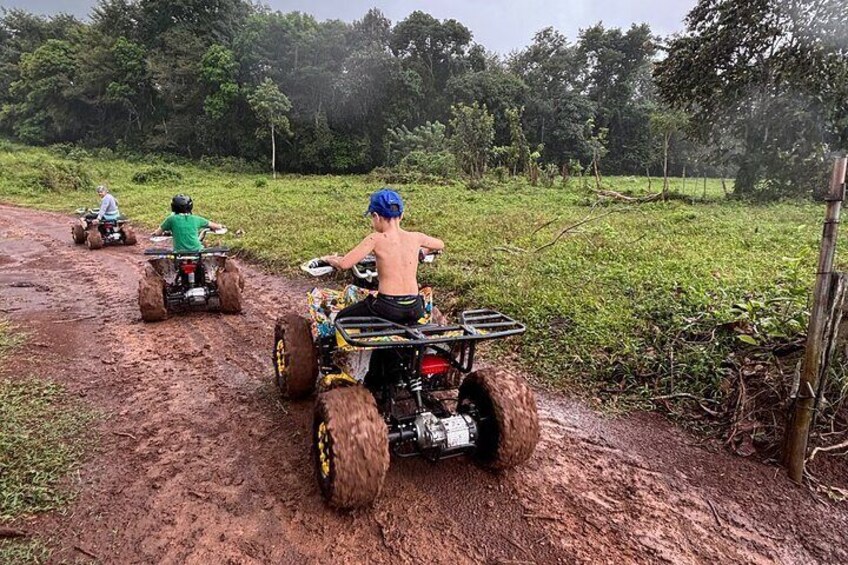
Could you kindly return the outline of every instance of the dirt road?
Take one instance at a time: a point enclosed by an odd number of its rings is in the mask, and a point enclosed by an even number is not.
[[[848,510],[816,501],[806,490],[791,485],[777,469],[699,446],[698,441],[655,415],[641,414],[613,420],[600,417],[575,401],[539,393],[542,441],[528,465],[497,477],[461,458],[434,464],[418,459],[393,460],[382,496],[373,509],[342,515],[323,506],[308,461],[311,403],[281,403],[273,387],[270,354],[275,316],[302,305],[309,281],[288,281],[246,266],[246,309],[242,315],[197,314],[175,317],[158,324],[142,324],[135,302],[144,246],[91,251],[71,244],[68,217],[0,205],[0,307],[31,335],[27,347],[7,364],[6,374],[38,374],[60,381],[103,414],[100,447],[80,472],[80,495],[69,510],[20,522],[50,543],[55,561],[87,559],[75,546],[95,555],[101,563],[405,563],[584,563],[661,562],[690,563],[848,562]]]

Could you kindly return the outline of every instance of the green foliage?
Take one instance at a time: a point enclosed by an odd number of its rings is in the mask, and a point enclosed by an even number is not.
[[[389,129],[386,136],[387,150],[387,164],[391,166],[397,165],[408,155],[413,152],[432,154],[444,153],[450,149],[449,141],[446,134],[446,127],[441,122],[427,122],[410,130],[405,126]]]
[[[688,16],[687,33],[670,41],[668,55],[657,67],[656,80],[665,101],[692,114],[699,138],[714,140],[720,159],[734,161],[739,167],[736,187],[740,195],[774,198],[790,195],[809,195],[823,186],[818,175],[823,155],[833,148],[848,149],[848,41],[844,40],[848,17],[841,0],[821,0],[803,10],[793,1],[747,2],[701,0]],[[735,152],[724,139],[729,134],[735,136],[741,147]]]
[[[40,165],[37,181],[40,187],[49,191],[55,192],[88,190],[94,188],[94,184],[87,169],[80,164],[67,162],[46,162]]]
[[[457,171],[456,162],[454,155],[446,151],[437,152],[435,153],[415,150],[409,153],[402,159],[397,168],[400,173],[417,173],[445,179],[455,176]]]
[[[485,107],[475,103],[471,105],[458,104],[452,107],[452,118],[450,122],[452,131],[450,141],[459,168],[473,180],[479,180],[485,172],[491,154],[494,137],[494,119]]]
[[[143,184],[165,182],[171,183],[178,182],[183,178],[181,173],[177,170],[166,166],[158,165],[156,166],[148,167],[142,170],[135,172],[132,176],[132,182],[136,184]]]

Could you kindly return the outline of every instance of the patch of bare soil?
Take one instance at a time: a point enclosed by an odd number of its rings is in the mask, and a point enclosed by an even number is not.
[[[283,280],[246,266],[243,311],[241,315],[201,314],[174,316],[157,324],[142,323],[135,298],[144,262],[138,247],[111,247],[95,251],[73,244],[68,233],[69,217],[0,206],[0,308],[31,335],[27,346],[4,368],[7,375],[40,374],[59,380],[104,414],[101,445],[79,474],[80,495],[69,511],[19,520],[14,524],[50,541],[55,562],[90,558],[102,563],[395,563],[399,562],[580,563],[662,562],[679,563],[825,563],[848,562],[848,510],[823,502],[788,481],[778,468],[739,458],[698,441],[654,414],[640,414],[613,420],[600,417],[577,402],[537,391],[541,442],[529,462],[508,473],[492,474],[462,457],[435,464],[419,459],[393,459],[379,500],[371,510],[343,514],[323,504],[311,467],[309,437],[313,402],[281,403],[274,387],[270,359],[275,317],[303,308],[308,282]]]

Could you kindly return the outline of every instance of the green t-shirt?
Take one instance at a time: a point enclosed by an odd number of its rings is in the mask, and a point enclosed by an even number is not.
[[[209,223],[207,219],[197,216],[189,214],[175,214],[168,217],[161,225],[161,230],[171,232],[174,252],[193,252],[202,250],[204,246],[200,240],[198,233],[200,229],[207,227]]]

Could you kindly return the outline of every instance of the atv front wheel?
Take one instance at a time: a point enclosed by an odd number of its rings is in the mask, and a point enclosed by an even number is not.
[[[305,317],[295,314],[291,314],[283,318],[278,319],[275,328],[275,339],[272,357],[277,385],[283,397],[294,399],[304,398],[310,395],[315,390],[318,373],[318,365],[317,354],[313,340],[309,322]]]
[[[539,425],[534,393],[524,379],[508,371],[495,369],[484,369],[469,374],[461,384],[459,392],[459,410],[476,415],[479,433],[476,455],[481,464],[493,470],[509,469],[527,461],[533,453],[539,438]]]
[[[377,497],[381,491],[390,462],[387,427],[379,413],[372,394],[363,386],[351,386],[331,390],[319,395],[315,407],[313,425],[313,461],[322,495],[329,504],[340,509],[351,509],[370,505]]]
[[[121,231],[123,235],[123,244],[131,246],[137,244],[137,238],[135,234],[133,229],[129,227],[123,227]]]
[[[102,236],[97,228],[92,228],[87,231],[86,244],[90,250],[95,250],[99,249],[103,247],[103,240]]]
[[[154,322],[164,320],[168,313],[165,305],[164,292],[164,281],[151,265],[147,265],[138,288],[138,301],[142,319],[146,322]]]
[[[86,235],[85,230],[82,225],[78,224],[72,225],[71,230],[74,243],[78,245],[84,244],[86,241]]]
[[[237,266],[232,261],[227,260],[223,269],[219,271],[217,278],[217,284],[220,301],[221,311],[228,314],[235,314],[242,312],[242,299],[241,292],[244,286],[244,281]]]

